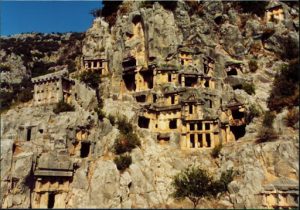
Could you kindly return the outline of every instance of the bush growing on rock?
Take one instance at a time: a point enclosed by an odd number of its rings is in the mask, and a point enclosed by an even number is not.
[[[132,150],[133,149],[139,146],[140,146],[140,141],[137,136],[137,135],[133,133],[132,133],[125,134],[121,134],[115,141],[113,146],[115,154],[122,154],[126,152],[131,152]]]
[[[258,68],[257,60],[255,59],[251,59],[248,64],[249,68],[250,71],[254,73],[254,71],[255,73]]]
[[[133,128],[131,123],[129,122],[128,121],[125,117],[121,117],[123,118],[119,118],[118,121],[118,129],[119,129],[121,133],[126,134],[131,133],[133,132]]]
[[[255,87],[253,83],[243,83],[242,85],[242,89],[247,93],[250,95],[255,94]]]
[[[267,127],[263,127],[259,130],[258,137],[258,141],[256,142],[260,143],[274,140],[275,139],[278,137],[273,127],[271,128]]]
[[[214,188],[213,188],[215,192],[212,193],[216,195],[219,193],[225,192],[228,191],[228,184],[233,181],[234,171],[231,169],[228,170],[224,172],[224,170],[221,174],[220,179],[215,181]]]
[[[265,127],[269,127],[269,128],[273,126],[273,121],[274,123],[275,116],[274,112],[268,111],[266,112],[265,112],[263,120],[263,126]]]
[[[211,155],[213,158],[217,158],[219,155],[222,148],[222,144],[218,144],[218,145],[214,147],[211,153]]]
[[[104,0],[102,1],[103,7],[100,9],[95,9],[90,12],[94,17],[100,17],[100,16],[104,17],[105,21],[108,22],[110,27],[114,25],[117,19],[117,12],[119,8],[123,1],[116,1],[108,0]]]
[[[26,102],[30,101],[33,97],[33,93],[31,88],[27,88],[23,90],[19,93],[17,99],[18,97],[18,101],[23,102],[23,103]]]
[[[286,124],[286,125],[290,127],[294,127],[294,126],[298,121],[299,123],[299,110],[295,108],[290,108],[288,111],[288,112],[285,118]]]
[[[7,72],[11,71],[10,66],[9,66],[5,64],[0,64],[0,72]]]
[[[203,9],[203,2],[191,0],[185,0],[185,2],[189,7],[189,15],[198,14],[201,16],[204,14]]]
[[[109,114],[108,117],[109,120],[112,125],[114,126],[116,121],[115,117],[113,115]]]
[[[165,0],[167,1],[160,1],[148,0],[144,0],[143,2],[142,0],[140,7],[151,8],[154,3],[157,2],[164,7],[164,9],[172,11],[176,11],[175,10],[177,6],[177,0],[169,1]]]
[[[101,82],[100,74],[98,72],[94,71],[93,72],[89,71],[86,71],[80,74],[80,81],[84,82],[85,84],[94,89],[96,89],[100,86],[99,85]]]
[[[1,110],[3,110],[7,108],[11,105],[13,97],[14,97],[14,94],[11,92],[1,91],[0,94],[1,94],[0,101],[1,106]]]
[[[192,202],[195,209],[202,198],[206,197],[215,196],[219,193],[225,192],[227,190],[227,186],[233,179],[233,172],[232,170],[222,173],[220,180],[215,180],[209,175],[207,171],[198,167],[188,167],[176,175],[173,179],[172,185],[175,189],[174,193],[172,194],[176,199],[180,199],[187,198]]]
[[[257,106],[252,104],[249,108],[249,110],[247,114],[246,120],[248,124],[256,117],[259,117],[261,115],[261,111],[257,108]]]
[[[97,115],[99,120],[102,121],[105,116],[106,116],[105,112],[100,108],[95,108],[94,111],[95,111]]]
[[[269,1],[237,1],[239,2],[234,2],[235,5],[241,8],[243,12],[248,13],[256,14],[257,15],[262,17],[265,13],[265,7],[267,6],[268,2]]]
[[[280,73],[276,75],[273,83],[273,87],[271,91],[270,95],[267,101],[268,107],[271,111],[279,111],[283,108],[285,107],[298,106],[299,104],[299,71],[298,73],[299,67],[299,60],[295,60],[290,62],[288,66],[286,65],[282,66]]]
[[[14,84],[10,84],[6,82],[5,81],[1,83],[1,88],[12,89],[12,91],[1,91],[1,97],[0,102],[1,106],[0,110],[3,110],[8,108],[13,104],[23,103],[28,101],[32,99],[33,98],[33,94],[32,89],[33,91],[33,86],[31,82],[28,78],[23,78],[21,82],[21,83]]]
[[[114,161],[116,165],[118,170],[123,171],[131,165],[132,161],[132,159],[130,155],[128,154],[125,154],[121,155],[115,158]]]
[[[63,101],[60,101],[53,110],[53,111],[55,114],[59,114],[60,112],[64,112],[75,111],[75,110],[74,106],[71,105]]]
[[[269,111],[264,114],[264,118],[263,121],[262,126],[260,129],[258,133],[258,138],[257,142],[260,143],[274,140],[275,139],[278,137],[275,131],[274,132],[273,123],[275,118],[275,114],[272,112]]]
[[[177,6],[177,0],[172,0],[174,1],[158,1],[160,5],[161,4],[164,8],[164,9],[172,11],[176,11],[175,10]]]
[[[137,135],[133,132],[133,128],[131,124],[127,119],[126,117],[118,117],[118,121],[117,122],[119,131],[120,129],[120,134],[119,138],[115,141],[114,146],[114,152],[117,154],[121,154],[127,152],[131,152],[131,150],[141,145],[141,143]]]

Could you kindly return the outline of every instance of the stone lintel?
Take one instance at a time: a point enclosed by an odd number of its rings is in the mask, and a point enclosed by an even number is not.
[[[103,57],[97,57],[87,56],[83,56],[83,61],[105,61],[103,62],[107,61],[105,62],[109,61],[107,58]]]
[[[148,109],[159,112],[162,111],[177,110],[181,110],[181,105],[179,104],[177,105],[163,106],[159,107],[153,106],[155,107],[151,107]]]
[[[174,66],[159,66],[161,67],[157,67],[156,70],[156,71],[161,72],[159,71],[164,72],[171,72],[169,71],[174,72],[178,72],[178,68]]]
[[[157,138],[160,139],[169,139],[170,137],[170,133],[158,133]]]
[[[73,171],[63,171],[47,170],[36,170],[34,173],[35,176],[52,176],[67,177],[72,177],[73,175]]]
[[[134,92],[133,95],[134,97],[143,95],[147,95],[153,93],[155,93],[151,90],[143,90],[145,91]]]
[[[40,76],[32,78],[31,81],[34,83],[42,82],[52,80],[62,79],[60,78],[64,77],[68,75],[68,70],[64,69],[66,70],[60,70],[62,71],[55,72]]]

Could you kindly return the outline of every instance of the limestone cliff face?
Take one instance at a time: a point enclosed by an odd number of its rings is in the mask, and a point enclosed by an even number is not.
[[[264,20],[262,16],[246,13],[230,2],[202,2],[197,11],[192,11],[190,5],[184,1],[178,1],[176,10],[167,9],[157,2],[146,6],[139,2],[124,1],[127,10],[119,10],[115,24],[111,27],[101,18],[96,18],[82,41],[82,57],[104,57],[109,60],[109,75],[103,78],[98,90],[103,100],[103,111],[106,115],[103,120],[99,120],[94,109],[99,106],[95,91],[74,78],[75,83],[72,89],[73,104],[76,111],[56,114],[52,111],[55,105],[33,106],[31,101],[13,108],[1,114],[1,208],[45,208],[49,207],[66,208],[189,208],[193,206],[188,200],[178,201],[171,196],[173,190],[171,183],[174,175],[190,165],[200,166],[206,169],[217,179],[226,170],[231,169],[235,171],[234,180],[229,184],[227,192],[212,199],[202,199],[198,208],[255,208],[272,207],[275,201],[267,200],[265,194],[277,193],[281,190],[288,193],[288,202],[297,204],[293,197],[298,190],[299,168],[299,139],[297,130],[285,126],[286,109],[275,118],[274,126],[280,135],[277,141],[255,144],[257,133],[262,123],[262,117],[255,117],[245,128],[246,134],[237,141],[224,144],[219,157],[215,159],[211,157],[211,149],[205,148],[197,150],[181,150],[179,136],[171,131],[170,142],[160,145],[157,140],[157,134],[137,125],[137,120],[140,110],[140,104],[136,101],[131,92],[124,91],[123,80],[124,60],[134,57],[137,70],[142,71],[152,65],[162,66],[167,65],[179,66],[178,53],[193,49],[195,64],[186,71],[198,70],[204,61],[203,54],[215,61],[215,75],[225,82],[221,89],[217,89],[215,94],[221,97],[224,103],[234,98],[241,102],[248,108],[252,105],[263,111],[267,109],[266,101],[269,96],[273,80],[281,65],[288,63],[284,42],[299,47],[298,22],[299,5],[289,5],[281,3],[285,13],[285,19],[278,23]],[[132,163],[128,169],[121,173],[114,162],[113,143],[120,133],[116,125],[109,119],[109,115],[117,117],[126,116],[133,125],[134,131],[141,141],[141,146],[131,151]],[[9,81],[20,80],[25,77],[26,69],[18,57],[12,53],[6,56],[6,50],[1,50],[0,55],[5,57],[7,65],[20,71],[12,76],[6,76]],[[255,94],[250,94],[240,87],[244,83],[255,83]],[[251,71],[251,62],[254,58],[257,64],[257,71]],[[52,171],[59,171],[61,179],[53,178]],[[231,75],[233,65],[238,66],[236,74]],[[88,155],[83,151],[84,147],[88,148]],[[221,110],[212,110],[217,114]],[[296,50],[290,54],[300,53]]]

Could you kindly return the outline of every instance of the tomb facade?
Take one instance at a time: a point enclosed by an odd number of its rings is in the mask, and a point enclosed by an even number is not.
[[[45,105],[54,104],[59,102],[63,100],[65,102],[71,104],[72,102],[72,87],[75,83],[74,81],[68,78],[68,72],[67,70],[64,70],[60,71],[48,74],[42,76],[36,77],[31,80],[34,85],[34,91],[33,104],[36,106],[41,105]]]
[[[221,143],[225,143],[237,140],[245,134],[245,116],[246,110],[245,106],[234,99],[230,100],[221,93],[224,86],[223,79],[217,76],[221,74],[216,71],[214,59],[207,55],[200,57],[191,50],[181,47],[178,51],[178,60],[171,64],[158,64],[154,62],[146,69],[145,67],[138,68],[136,56],[132,56],[128,57],[123,60],[123,90],[121,94],[125,92],[132,94],[141,106],[141,109],[137,121],[138,127],[157,133],[157,139],[160,143],[169,141],[171,138],[171,133],[177,133],[180,137],[180,145],[181,149],[212,148]],[[226,61],[224,71],[225,75],[228,71],[236,71],[234,75],[243,74],[241,65]],[[141,72],[148,72],[151,84],[151,86]]]
[[[267,208],[284,209],[289,209],[298,208],[299,202],[299,186],[297,182],[285,177],[282,177],[269,184],[264,186],[264,189],[260,194],[262,201],[263,207]]]
[[[96,57],[84,56],[82,58],[81,64],[81,68],[80,73],[85,72],[90,72],[90,71],[94,72],[94,71],[99,73],[101,77],[109,74],[109,60],[104,57],[105,56],[100,57]]]
[[[65,202],[69,189],[70,182],[72,181],[73,171],[73,165],[71,161],[68,156],[63,156],[53,152],[42,154],[38,159],[34,171],[34,186],[32,194],[31,199],[32,208],[49,208],[47,209],[56,208],[65,208]]]

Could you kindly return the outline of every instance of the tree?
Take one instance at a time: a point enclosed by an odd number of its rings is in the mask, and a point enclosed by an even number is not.
[[[83,72],[80,76],[80,81],[84,82],[86,84],[90,87],[96,90],[98,90],[99,85],[101,82],[100,74],[99,73],[95,71],[91,72],[90,71],[87,71]]]
[[[174,194],[173,194],[175,198],[183,198],[188,197],[193,203],[195,209],[201,198],[211,195],[209,194],[209,190],[212,180],[212,179],[205,170],[199,169],[201,168],[197,168],[191,167],[193,168],[188,168],[183,171],[175,176],[173,183],[175,190]]]
[[[232,170],[222,173],[220,180],[215,181],[208,173],[207,171],[202,169],[198,167],[188,167],[174,177],[172,184],[175,189],[173,196],[177,199],[181,199],[186,197],[192,201],[194,208],[196,208],[202,198],[206,197],[215,196],[219,193],[223,192],[227,190],[227,185],[233,180],[232,176],[234,175]]]
[[[274,129],[273,124],[275,117],[276,117],[274,112],[268,111],[266,112],[265,112],[262,124],[262,126],[259,131],[257,136],[258,138],[257,142],[259,143],[273,140],[277,138],[277,135]]]
[[[287,107],[298,106],[299,104],[299,63],[298,59],[292,61],[287,65],[282,66],[280,73],[278,73],[275,77],[270,95],[267,102],[268,106],[268,108],[272,111],[277,111],[277,112],[281,111],[284,107]]]
[[[130,155],[128,154],[123,154],[125,155],[121,155],[115,158],[114,161],[116,165],[118,170],[123,171],[131,165],[132,161],[132,159]]]

